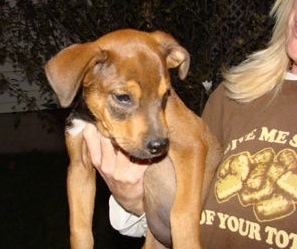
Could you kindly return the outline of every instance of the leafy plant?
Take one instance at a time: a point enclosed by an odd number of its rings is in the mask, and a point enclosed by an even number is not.
[[[223,64],[230,65],[238,63],[249,53],[264,46],[270,37],[271,23],[267,12],[273,1],[269,0],[242,1],[238,0],[205,1],[201,0],[137,0],[133,1],[125,0],[74,0],[66,1],[44,0],[1,0],[0,5],[0,63],[8,62],[12,65],[14,73],[19,77],[9,77],[5,72],[0,73],[0,93],[6,92],[15,97],[19,103],[25,103],[24,110],[39,110],[35,96],[30,96],[28,91],[23,88],[23,82],[26,81],[37,87],[44,101],[42,105],[48,108],[57,107],[43,71],[43,66],[47,60],[61,49],[72,43],[89,41],[115,29],[126,28],[132,28],[150,31],[158,29],[171,33],[191,54],[191,67],[188,77],[184,83],[180,82],[173,73],[172,78],[173,83],[178,92],[189,107],[199,114],[202,110],[209,94],[221,81],[220,69]],[[206,81],[212,83],[212,88],[206,92],[202,83]]]

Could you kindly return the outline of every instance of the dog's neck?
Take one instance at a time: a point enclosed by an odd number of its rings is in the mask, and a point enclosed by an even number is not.
[[[91,123],[95,123],[98,122],[98,121],[94,115],[88,107],[83,97],[82,93],[79,93],[73,103],[73,105],[71,113],[75,118],[78,118]]]

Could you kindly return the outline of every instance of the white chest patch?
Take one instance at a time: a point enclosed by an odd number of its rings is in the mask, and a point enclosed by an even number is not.
[[[79,119],[73,119],[72,122],[72,126],[65,131],[71,135],[71,136],[75,136],[81,132],[82,132],[85,127],[87,123],[86,121]]]

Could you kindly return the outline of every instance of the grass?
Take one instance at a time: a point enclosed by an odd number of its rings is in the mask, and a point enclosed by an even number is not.
[[[69,249],[68,209],[65,182],[68,159],[66,153],[44,153],[32,152],[32,153],[13,155],[0,155],[0,248],[7,249]],[[108,204],[109,192],[105,184],[100,177],[97,177],[97,191],[93,230],[95,242],[95,248],[106,249],[133,249],[141,248],[143,240],[122,236],[116,231],[111,228],[108,217]]]

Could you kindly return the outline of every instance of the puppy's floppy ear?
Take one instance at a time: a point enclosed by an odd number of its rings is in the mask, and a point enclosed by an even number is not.
[[[163,51],[166,57],[166,60],[168,68],[174,68],[179,67],[178,72],[179,78],[183,80],[186,76],[188,72],[190,64],[190,56],[187,50],[180,45],[178,43],[172,36],[163,32],[159,31],[156,31],[151,34],[155,37],[155,38],[160,44]]]
[[[47,78],[50,84],[57,96],[62,107],[66,107],[70,105],[74,98],[80,86],[82,80],[89,67],[97,63],[105,61],[107,56],[105,52],[100,49],[98,45],[94,42],[88,42],[90,43],[79,44],[75,44],[68,47],[59,52],[59,53],[49,60],[45,66],[45,70]]]

